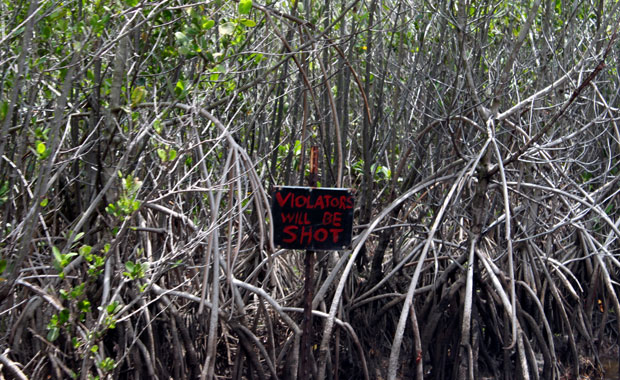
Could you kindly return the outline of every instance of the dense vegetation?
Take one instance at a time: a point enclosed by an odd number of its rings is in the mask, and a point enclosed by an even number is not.
[[[0,373],[10,378],[231,379],[299,378],[304,252],[280,250],[273,246],[270,218],[270,189],[275,185],[305,185],[309,146],[320,146],[320,186],[356,188],[354,240],[351,251],[319,253],[315,273],[313,360],[314,379],[479,379],[485,376],[508,379],[558,379],[596,370],[598,357],[617,351],[619,335],[620,227],[620,43],[617,37],[620,2],[599,0],[432,2],[418,0],[282,1],[82,0],[0,1]]]

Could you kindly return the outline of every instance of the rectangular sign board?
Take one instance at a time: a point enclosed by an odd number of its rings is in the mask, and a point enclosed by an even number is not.
[[[320,188],[285,186],[277,186],[272,193],[272,212],[274,232],[274,242],[277,247],[292,249],[323,250],[341,250],[348,249],[351,243],[354,201],[354,196],[350,189],[334,188]]]

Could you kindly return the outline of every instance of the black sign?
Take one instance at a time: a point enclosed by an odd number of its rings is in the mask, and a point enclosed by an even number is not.
[[[340,250],[347,249],[351,243],[354,197],[350,189],[332,188],[283,187],[276,187],[272,195],[272,210],[274,233],[274,243],[280,248],[319,250]]]

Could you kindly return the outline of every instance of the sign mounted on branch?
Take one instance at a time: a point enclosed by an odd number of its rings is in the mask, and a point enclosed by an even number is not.
[[[322,250],[343,250],[349,248],[351,242],[354,200],[354,196],[350,189],[334,188],[320,188],[285,186],[275,187],[272,197],[272,211],[275,245],[282,248],[295,249]]]

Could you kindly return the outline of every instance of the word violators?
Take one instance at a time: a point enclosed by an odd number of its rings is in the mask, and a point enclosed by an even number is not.
[[[278,247],[292,249],[329,250],[340,250],[347,249],[351,242],[354,201],[354,196],[349,189],[296,187],[290,186],[286,187],[277,187],[272,194],[272,212],[274,231],[274,242]]]

